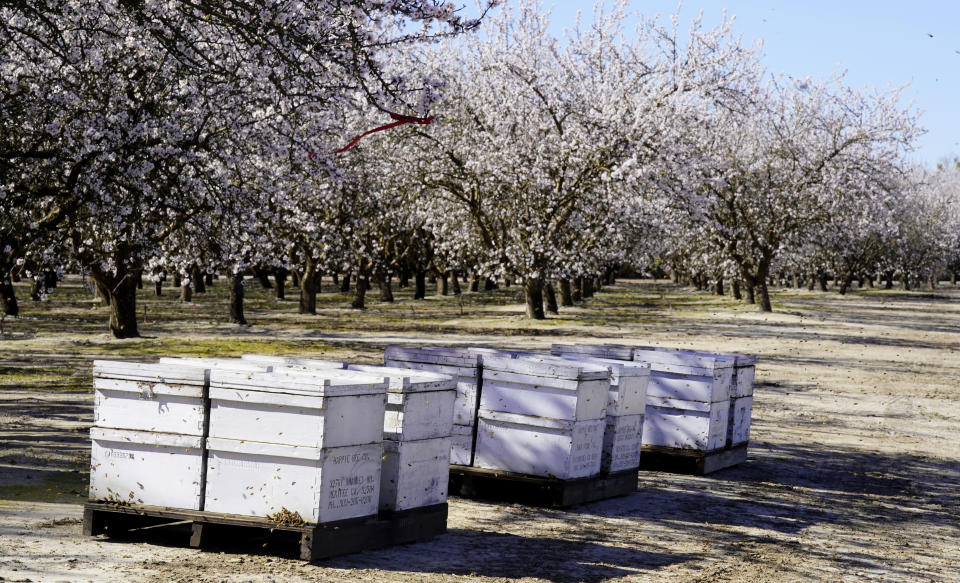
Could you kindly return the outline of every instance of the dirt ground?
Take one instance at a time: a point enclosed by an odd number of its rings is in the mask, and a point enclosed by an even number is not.
[[[374,361],[385,344],[397,342],[544,348],[553,342],[615,342],[757,353],[759,357],[749,459],[744,465],[702,478],[642,471],[636,493],[566,511],[450,498],[449,532],[431,541],[310,564],[299,562],[289,541],[273,539],[220,540],[204,552],[187,548],[187,535],[174,529],[152,529],[123,540],[82,537],[80,521],[94,397],[53,375],[38,388],[16,379],[29,379],[29,366],[57,366],[64,376],[88,375],[90,358],[114,352],[115,342],[100,333],[16,332],[0,340],[0,367],[10,372],[0,387],[0,581],[262,582],[339,581],[655,581],[659,582],[960,581],[960,290],[865,292],[844,296],[783,290],[774,295],[778,312],[764,315],[728,302],[676,309],[691,293],[628,282],[611,289],[612,298],[576,310],[562,322],[529,328],[531,337],[491,333],[490,328],[524,329],[518,306],[507,306],[481,323],[464,323],[454,310],[433,331],[357,321],[355,330],[309,331],[278,320],[237,333],[224,326],[169,322],[152,330],[154,341],[238,334],[264,343],[265,352],[276,339],[323,343],[325,354]],[[646,304],[630,303],[637,294],[655,298]]]

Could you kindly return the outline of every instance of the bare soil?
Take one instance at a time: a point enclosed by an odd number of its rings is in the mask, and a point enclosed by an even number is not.
[[[8,324],[0,353],[0,581],[262,582],[273,581],[655,581],[659,582],[960,581],[960,291],[951,288],[926,292],[870,291],[841,295],[782,290],[773,295],[778,312],[763,315],[732,301],[651,283],[623,282],[583,306],[544,323],[528,324],[519,315],[523,306],[468,304],[466,310],[454,299],[373,309],[359,316],[333,305],[307,326],[263,303],[247,309],[254,328],[232,328],[215,320],[202,324],[153,307],[155,323],[143,329],[151,338],[123,344],[86,325],[88,307],[61,308],[53,301]],[[93,395],[86,387],[93,357],[154,358],[157,351],[210,353],[253,352],[300,352],[375,362],[385,344],[398,342],[545,348],[554,341],[629,343],[757,353],[759,357],[749,460],[745,464],[703,478],[642,471],[636,493],[566,511],[451,498],[448,533],[429,542],[364,553],[309,565],[297,560],[293,543],[278,538],[218,540],[204,552],[187,548],[187,534],[175,529],[150,529],[124,539],[82,537],[80,503],[84,501]],[[430,324],[409,314],[418,310]]]

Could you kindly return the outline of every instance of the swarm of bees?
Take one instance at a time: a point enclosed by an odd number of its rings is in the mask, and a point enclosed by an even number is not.
[[[266,517],[269,521],[278,525],[295,526],[302,526],[306,524],[306,522],[298,512],[289,510],[285,507],[282,507],[281,510],[273,514],[268,514]]]

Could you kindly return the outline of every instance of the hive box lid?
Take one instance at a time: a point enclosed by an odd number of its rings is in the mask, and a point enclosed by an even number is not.
[[[555,355],[568,354],[582,354],[596,357],[627,361],[634,360],[632,347],[624,345],[604,344],[582,344],[578,345],[556,344],[551,345],[551,353]]]
[[[614,359],[602,358],[570,353],[565,353],[560,358],[571,361],[598,365],[607,367],[611,375],[611,380],[615,382],[622,377],[649,377],[651,369],[650,363],[646,362],[630,361],[626,361]]]
[[[426,363],[471,368],[476,368],[479,363],[479,355],[469,353],[467,350],[443,347],[410,347],[393,345],[386,347],[384,360]]]
[[[90,430],[90,436],[92,440],[121,443],[202,449],[203,438],[199,436],[123,429],[106,428],[94,426]]]
[[[610,379],[610,372],[607,367],[588,363],[568,361],[552,356],[519,356],[515,358],[490,356],[485,356],[483,360],[483,368],[487,369],[543,377],[583,380]]]
[[[94,360],[93,365],[93,377],[108,378],[157,383],[192,385],[204,385],[206,381],[206,368],[184,363],[166,364],[100,360]]]
[[[202,367],[206,369],[211,369],[215,368],[227,370],[252,371],[269,371],[271,366],[249,362],[240,359],[218,358],[192,357],[163,357],[159,359],[159,363],[164,364],[182,364],[192,366]]]
[[[251,455],[260,455],[316,461],[323,459],[329,449],[293,445],[214,437],[208,437],[207,442],[207,449],[214,451]]]
[[[652,363],[654,369],[663,368],[658,365],[680,366],[692,368],[715,369],[734,367],[735,361],[734,355],[657,347],[634,347],[634,360]]]
[[[212,369],[210,376],[210,388],[231,388],[265,392],[332,397],[369,394],[385,394],[388,384],[385,377],[338,369],[320,370],[280,369],[270,372],[226,370]]]
[[[516,425],[528,426],[565,431],[571,431],[574,427],[576,423],[589,423],[598,422],[605,423],[605,419],[595,419],[578,421],[567,419],[561,419],[495,411],[483,411],[480,417],[483,420]]]
[[[242,360],[263,365],[271,365],[275,367],[296,367],[319,368],[328,368],[341,369],[346,368],[346,363],[337,361],[318,359],[293,357],[252,354],[245,354],[241,356]]]
[[[347,370],[371,374],[387,378],[389,382],[388,392],[399,393],[405,393],[450,390],[456,390],[457,380],[452,376],[431,372],[403,368],[371,365],[347,365]]]

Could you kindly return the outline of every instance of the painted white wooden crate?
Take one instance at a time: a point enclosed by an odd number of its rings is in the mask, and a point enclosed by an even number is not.
[[[471,456],[473,449],[473,426],[459,425],[455,423],[452,427],[451,437],[450,464],[469,466],[471,462]]]
[[[255,355],[244,355],[253,362],[273,362],[277,364],[276,373],[286,373],[292,371],[309,372],[313,374],[330,374],[319,372],[344,369],[353,372],[369,374],[388,381],[386,410],[383,429],[384,439],[414,440],[449,436],[453,418],[456,382],[450,376],[425,371],[394,367],[349,364],[311,359],[285,359],[286,363],[279,363],[275,357],[261,358]]]
[[[454,403],[453,422],[462,425],[473,425],[475,421],[477,390],[480,380],[480,359],[478,354],[473,354],[461,349],[439,348],[414,348],[399,346],[388,346],[385,351],[384,366],[431,372],[450,376],[456,379],[456,395]]]
[[[642,444],[642,433],[644,422],[644,414],[637,415],[607,416],[603,440],[603,449],[601,461],[601,471],[608,472],[614,472],[635,469],[639,466]]]
[[[190,366],[178,366],[110,361],[95,361],[93,366],[95,398],[94,426],[202,436],[204,423],[204,406],[203,401],[206,379],[206,369]]]
[[[650,364],[585,356],[578,353],[567,354],[562,358],[582,362],[587,362],[607,366],[611,374],[610,390],[608,394],[607,417],[604,435],[604,444],[601,471],[612,472],[634,469],[639,466],[644,416],[646,409],[646,391],[650,376]]]
[[[709,403],[690,401],[674,401],[672,406],[656,406],[648,403],[643,426],[643,445],[710,451],[723,448],[726,444],[727,431],[729,416],[729,401]]]
[[[263,517],[285,510],[298,513],[307,523],[322,523],[377,514],[378,510],[382,449],[381,443],[338,447],[320,448],[227,439],[212,437],[207,440],[208,458],[205,511]]]
[[[447,498],[451,444],[451,437],[436,438],[410,441],[385,441],[382,462],[379,509],[384,510],[401,510],[443,503]]]
[[[410,441],[446,437],[450,435],[454,419],[454,407],[456,396],[456,381],[451,376],[425,371],[420,371],[396,367],[361,365],[349,365],[348,370],[384,376],[389,379],[386,411],[384,423],[384,439]]]
[[[480,399],[481,416],[491,412],[498,412],[574,421],[600,419],[605,416],[610,380],[609,370],[603,366],[567,361],[550,357],[539,358],[524,356],[516,358],[507,358],[484,356],[482,388]]]
[[[731,398],[751,397],[753,394],[753,385],[755,378],[755,372],[756,356],[752,355],[736,353],[729,354],[735,358],[734,376],[732,384]]]
[[[478,467],[524,474],[565,479],[587,477],[597,474],[600,468],[605,419],[596,419],[581,421],[571,421],[497,412],[488,412],[480,416],[474,466]]]
[[[728,446],[736,446],[749,442],[749,436],[751,423],[753,396],[731,399],[727,437],[727,442]]]
[[[651,371],[648,363],[633,362],[586,356],[580,354],[569,353],[561,355],[562,359],[578,362],[583,362],[607,367],[610,373],[610,379],[606,412],[608,417],[615,416],[644,414],[646,404],[647,392]]]
[[[108,501],[138,505],[151,505],[200,511],[202,489],[203,461],[203,440],[200,436],[92,427],[90,433],[92,442],[89,499],[95,501]]]
[[[363,373],[333,369],[326,371],[298,371],[281,369],[268,373],[213,369],[210,379],[210,424],[209,435],[213,437],[319,448],[374,443],[382,440],[387,381],[383,378]]]

